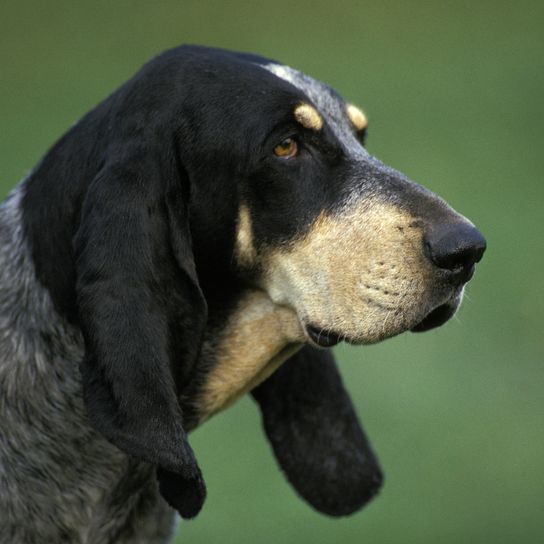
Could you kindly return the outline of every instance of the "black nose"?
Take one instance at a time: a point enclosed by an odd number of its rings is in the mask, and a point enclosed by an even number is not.
[[[426,250],[431,261],[438,267],[449,271],[455,274],[455,279],[461,283],[468,281],[473,273],[475,263],[480,261],[486,248],[486,240],[476,228],[466,223],[454,223],[441,225],[427,233],[424,240]]]

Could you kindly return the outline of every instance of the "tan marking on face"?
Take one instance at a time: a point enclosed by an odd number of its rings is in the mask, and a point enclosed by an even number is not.
[[[368,125],[368,121],[366,116],[362,110],[352,104],[347,104],[346,111],[348,116],[351,122],[355,128],[358,132],[364,130]]]
[[[248,265],[252,264],[256,257],[256,252],[253,241],[253,233],[250,214],[249,210],[245,204],[240,207],[236,232],[235,255],[238,263]]]
[[[431,309],[444,302],[436,298],[451,296],[450,291],[442,293],[434,283],[432,266],[423,254],[421,225],[408,213],[390,204],[368,200],[356,202],[338,215],[321,214],[304,238],[271,252],[265,259],[263,267],[267,272],[261,286],[266,290],[274,302],[295,308],[302,322],[345,335],[356,343],[373,343],[407,330],[421,320]]]
[[[303,103],[297,106],[294,111],[294,115],[296,120],[304,127],[311,130],[318,131],[322,129],[323,123],[323,119],[314,107],[308,104]]]
[[[242,298],[217,339],[205,340],[203,348],[204,357],[211,353],[215,361],[214,367],[206,377],[206,381],[196,400],[200,421],[227,407],[267,378],[288,358],[301,348],[305,338],[296,314],[288,308],[274,304],[264,292],[252,289]]]

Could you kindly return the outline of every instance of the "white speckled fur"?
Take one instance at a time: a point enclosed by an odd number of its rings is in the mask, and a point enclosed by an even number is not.
[[[36,535],[40,535],[40,542],[82,544],[123,543],[162,543],[168,541],[172,533],[174,513],[159,495],[153,468],[130,458],[108,442],[90,426],[82,403],[79,367],[84,350],[80,332],[63,321],[55,311],[48,293],[37,281],[23,231],[20,206],[25,182],[17,187],[0,207],[0,542],[7,544],[37,544]]]

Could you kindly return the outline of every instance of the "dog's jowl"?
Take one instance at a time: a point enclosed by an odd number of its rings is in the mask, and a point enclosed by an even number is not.
[[[375,343],[406,331],[423,331],[443,324],[457,311],[465,287],[485,249],[485,241],[474,225],[438,197],[368,154],[363,145],[368,120],[362,110],[323,84],[291,68],[257,56],[197,47],[180,47],[158,56],[69,130],[0,207],[0,541],[13,543],[50,542],[166,542],[171,536],[175,509],[184,517],[195,517],[205,500],[205,485],[186,433],[250,391],[262,411],[263,423],[281,468],[298,493],[317,510],[337,517],[355,512],[376,494],[383,482],[380,466],[359,422],[328,347],[343,341],[355,344]]]

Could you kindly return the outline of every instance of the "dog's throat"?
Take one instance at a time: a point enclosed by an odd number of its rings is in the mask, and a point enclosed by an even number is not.
[[[210,362],[211,369],[206,375],[196,400],[197,421],[202,422],[214,414],[224,409],[269,377],[280,365],[301,348],[304,341],[304,335],[296,314],[288,308],[275,305],[263,291],[252,290],[244,294],[220,332],[216,332],[204,341],[202,355],[205,359],[214,358]]]

